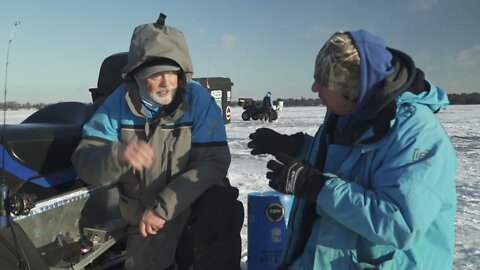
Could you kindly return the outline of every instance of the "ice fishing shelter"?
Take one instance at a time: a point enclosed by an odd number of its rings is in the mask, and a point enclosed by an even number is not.
[[[222,110],[224,120],[226,124],[230,122],[231,118],[231,94],[233,83],[230,78],[220,77],[206,77],[202,78],[192,78],[199,82],[203,86],[209,90],[212,96],[215,100],[217,104]]]

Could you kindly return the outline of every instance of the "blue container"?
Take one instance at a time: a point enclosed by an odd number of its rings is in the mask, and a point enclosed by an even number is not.
[[[284,194],[274,191],[264,191],[262,192],[252,192],[248,194],[248,270],[276,270],[285,244],[286,229],[293,200],[293,196]]]

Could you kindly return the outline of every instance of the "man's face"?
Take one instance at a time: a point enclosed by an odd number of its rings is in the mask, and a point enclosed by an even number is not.
[[[353,112],[356,104],[356,100],[348,98],[343,95],[336,92],[332,91],[325,87],[324,87],[316,82],[314,82],[312,86],[312,92],[318,93],[318,95],[322,103],[322,104],[326,106],[328,110],[338,115],[344,115]]]
[[[161,105],[166,105],[170,104],[174,97],[177,91],[178,85],[178,76],[177,71],[162,71],[154,74],[144,79],[144,83],[146,84],[150,98],[157,103]]]

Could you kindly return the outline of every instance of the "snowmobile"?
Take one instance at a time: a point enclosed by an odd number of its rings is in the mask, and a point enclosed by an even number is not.
[[[247,121],[251,120],[249,119],[256,120],[260,120],[265,121],[263,120],[268,119],[268,115],[264,109],[259,101],[256,101],[251,98],[239,98],[238,101],[238,105],[242,107],[244,110],[241,115],[242,120]],[[273,108],[271,120],[274,121],[278,119],[278,114],[279,106],[277,105]]]
[[[123,52],[106,57],[100,68],[97,87],[89,89],[93,102],[89,104],[78,102],[62,102],[50,105],[37,111],[19,124],[0,124],[0,266],[1,270],[46,269],[103,269],[122,264],[125,256],[125,243],[124,238],[126,225],[121,218],[118,206],[118,192],[114,185],[102,187],[90,186],[77,176],[70,159],[73,152],[81,139],[83,125],[105,99],[112,92],[122,83],[121,70],[127,63],[127,53]],[[213,84],[218,97],[218,89],[225,96],[218,105],[225,108],[229,107],[226,97],[230,97],[231,83],[229,78],[201,78],[197,81]]]

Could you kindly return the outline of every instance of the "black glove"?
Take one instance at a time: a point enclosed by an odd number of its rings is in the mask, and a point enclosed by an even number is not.
[[[270,160],[267,164],[267,168],[273,171],[268,171],[266,177],[270,179],[269,184],[270,187],[280,192],[287,194],[292,194],[310,201],[315,202],[318,194],[323,187],[325,183],[329,178],[316,169],[305,163],[297,160],[290,156],[280,153],[275,158],[282,163],[280,163],[274,160]]]
[[[301,151],[303,146],[304,140],[304,134],[301,132],[291,135],[280,134],[273,130],[268,128],[258,128],[255,132],[250,134],[249,137],[252,140],[246,145],[250,148],[252,148],[251,155],[265,154],[269,154],[276,155],[281,152],[289,155],[294,156],[298,155]]]

